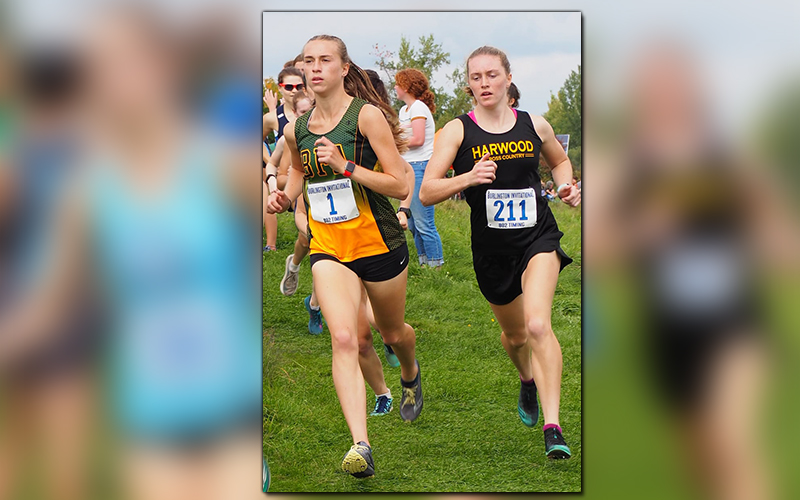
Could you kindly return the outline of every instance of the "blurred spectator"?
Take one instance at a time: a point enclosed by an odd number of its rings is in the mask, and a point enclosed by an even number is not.
[[[247,249],[258,240],[247,237],[261,209],[255,154],[249,174],[240,143],[220,133],[209,138],[201,126],[191,126],[193,118],[184,106],[186,73],[176,56],[181,46],[174,32],[147,10],[111,8],[99,14],[85,31],[86,80],[82,95],[90,149],[81,158],[83,169],[69,176],[69,191],[55,198],[58,217],[44,249],[57,249],[56,258],[28,300],[2,319],[0,338],[36,339],[58,326],[74,307],[87,277],[97,273],[111,312],[110,336],[103,380],[109,394],[106,401],[121,439],[117,451],[127,498],[211,499],[261,497],[255,486],[261,453],[260,420],[260,320],[251,312],[259,309],[259,259]],[[57,457],[62,465],[74,467],[74,457],[64,452]],[[73,439],[86,445],[86,437],[75,432]],[[58,396],[64,399],[69,393],[59,387]]]
[[[634,345],[640,348],[658,410],[668,419],[669,431],[685,460],[682,475],[695,491],[714,499],[771,499],[775,494],[766,452],[773,445],[765,438],[764,395],[769,383],[769,350],[761,298],[766,258],[763,243],[777,236],[764,230],[782,215],[745,195],[754,179],[742,156],[725,140],[713,119],[698,76],[697,64],[689,51],[670,41],[645,45],[632,64],[633,70],[626,93],[626,111],[620,169],[615,175],[624,182],[604,185],[606,198],[615,209],[604,217],[601,205],[591,208],[597,226],[587,247],[597,248],[605,264],[628,262],[634,303],[627,308],[626,317],[642,335]],[[796,230],[785,224],[781,232]]]
[[[29,322],[13,322],[17,308],[25,310],[26,321],[50,306],[47,297],[40,301],[38,294],[44,280],[43,272],[61,264],[53,221],[59,218],[58,203],[75,175],[80,143],[76,131],[76,99],[82,76],[79,61],[74,53],[64,48],[47,47],[30,50],[20,57],[14,73],[21,92],[19,129],[6,157],[6,189],[9,194],[4,221],[0,290],[0,395],[4,399],[5,419],[0,429],[0,499],[27,488],[18,481],[34,452],[41,447],[43,453],[37,477],[43,480],[48,498],[79,499],[87,496],[89,463],[88,442],[94,424],[94,364],[101,322],[95,286],[89,278],[73,284],[71,307],[60,314],[55,322],[43,328],[28,330]]]
[[[548,201],[553,201],[557,199],[557,195],[555,191],[554,184],[552,180],[548,180],[545,184],[545,191],[544,195]]]

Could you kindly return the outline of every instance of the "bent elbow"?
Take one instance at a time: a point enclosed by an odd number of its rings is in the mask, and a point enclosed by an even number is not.
[[[421,202],[423,206],[429,206],[433,204],[431,199],[429,197],[425,184],[423,184],[420,188],[419,196],[420,202]]]
[[[408,186],[404,183],[403,186],[399,188],[396,198],[400,200],[403,200],[407,198],[410,192]]]

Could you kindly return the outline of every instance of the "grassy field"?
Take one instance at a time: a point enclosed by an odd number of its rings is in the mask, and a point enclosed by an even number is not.
[[[551,204],[564,235],[562,246],[576,261],[561,273],[553,306],[553,326],[563,350],[564,368],[562,387],[561,424],[574,458],[552,462],[545,458],[541,422],[533,430],[521,424],[516,409],[519,386],[517,374],[500,343],[500,329],[475,280],[469,244],[469,210],[465,202],[448,201],[436,207],[436,221],[443,243],[446,264],[441,272],[417,266],[412,237],[407,233],[411,256],[405,320],[417,330],[417,356],[422,366],[425,406],[418,420],[410,424],[402,422],[399,415],[400,374],[385,362],[378,334],[374,343],[384,363],[386,378],[397,405],[389,416],[367,418],[377,475],[360,481],[340,471],[338,464],[352,442],[334,390],[331,374],[331,348],[327,327],[320,337],[307,334],[308,316],[301,301],[311,290],[311,273],[306,259],[301,267],[299,291],[292,297],[281,296],[278,285],[297,233],[291,215],[279,215],[278,251],[264,255],[263,277],[264,415],[264,445],[272,476],[271,492],[578,492],[582,486],[581,317],[581,213],[560,204]],[[367,388],[367,407],[374,405],[374,394]]]

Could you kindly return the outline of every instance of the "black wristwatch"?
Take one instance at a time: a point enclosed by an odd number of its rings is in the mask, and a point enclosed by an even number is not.
[[[409,208],[401,207],[397,210],[397,213],[401,213],[401,212],[405,214],[407,218],[411,218],[411,216],[412,214],[410,209]]]

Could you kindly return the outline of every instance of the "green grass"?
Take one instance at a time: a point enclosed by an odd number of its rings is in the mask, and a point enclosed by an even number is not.
[[[469,210],[465,202],[448,201],[436,207],[436,221],[443,243],[446,263],[442,272],[418,267],[412,237],[407,233],[411,255],[405,320],[417,330],[417,355],[422,367],[425,407],[417,422],[402,423],[397,406],[388,417],[368,417],[368,428],[376,465],[376,477],[359,481],[340,471],[338,464],[352,442],[334,390],[331,374],[331,347],[327,327],[320,337],[307,334],[308,317],[301,300],[311,292],[311,275],[307,260],[301,266],[299,291],[292,297],[283,297],[278,290],[287,254],[292,253],[296,232],[291,214],[279,215],[278,251],[264,255],[263,289],[264,371],[264,447],[272,475],[271,492],[540,492],[581,491],[581,212],[558,204],[551,204],[563,233],[562,246],[576,261],[561,273],[553,306],[553,326],[562,347],[564,363],[560,420],[573,455],[571,460],[549,461],[545,456],[540,420],[536,428],[527,428],[520,422],[516,409],[519,384],[515,369],[500,343],[500,329],[475,280],[469,243]],[[375,334],[375,345],[384,363],[385,378],[399,406],[399,369],[386,365],[379,336]],[[374,404],[374,394],[367,388],[367,405]]]

